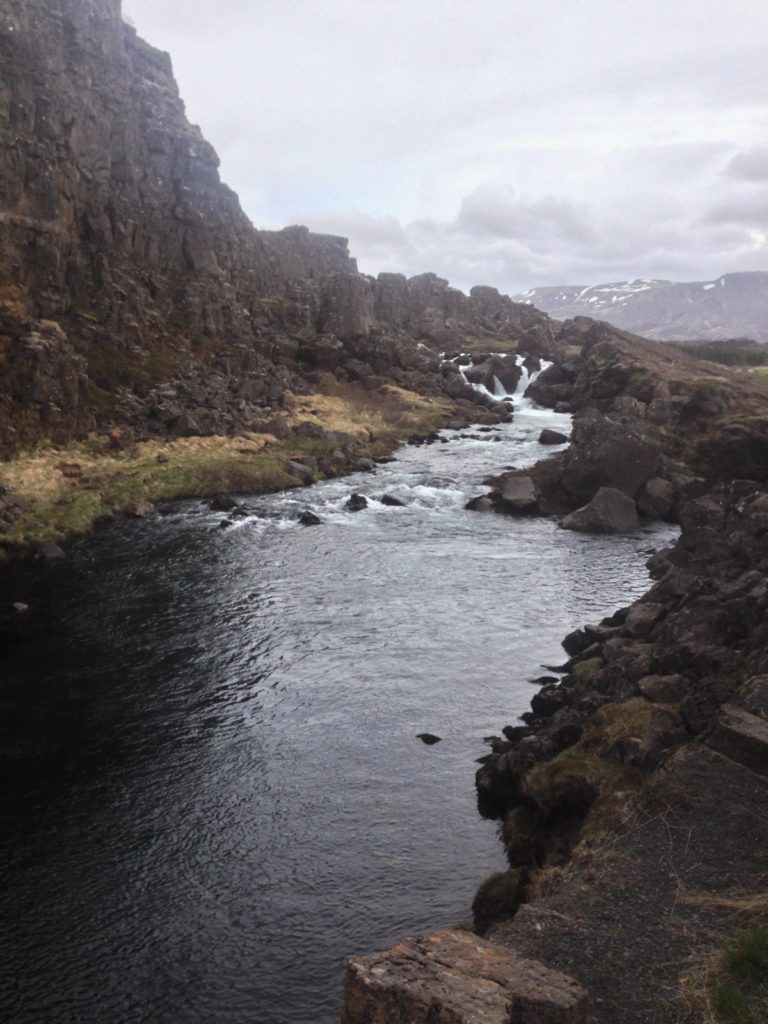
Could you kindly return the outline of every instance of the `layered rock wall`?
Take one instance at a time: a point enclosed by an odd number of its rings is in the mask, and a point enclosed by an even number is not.
[[[320,372],[375,386],[383,375],[403,387],[477,400],[455,375],[441,376],[432,348],[459,346],[472,339],[510,341],[534,328],[547,337],[546,317],[483,289],[469,298],[429,273],[410,280],[386,274],[377,281],[360,275],[343,238],[313,234],[300,227],[258,232],[243,213],[236,195],[220,181],[216,153],[186,116],[168,57],[142,41],[122,19],[118,0],[0,0],[0,415],[0,456],[48,438],[60,443],[96,427],[126,424],[138,433],[228,432],[247,428],[281,403],[285,390],[311,391]]]

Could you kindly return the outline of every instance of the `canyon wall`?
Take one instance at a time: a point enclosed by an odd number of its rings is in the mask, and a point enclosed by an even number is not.
[[[284,391],[316,391],[318,372],[360,381],[385,375],[394,383],[428,392],[448,392],[473,400],[456,376],[442,377],[431,349],[479,337],[507,341],[534,329],[551,341],[547,317],[484,288],[467,297],[431,274],[407,281],[398,275],[382,275],[377,282],[360,274],[344,239],[312,234],[302,227],[257,232],[243,212],[236,195],[220,181],[218,155],[186,117],[168,55],[151,48],[123,21],[118,0],[0,0],[0,418],[0,456],[48,438],[61,443],[92,429],[125,423],[140,433],[226,433],[246,428],[280,403]]]

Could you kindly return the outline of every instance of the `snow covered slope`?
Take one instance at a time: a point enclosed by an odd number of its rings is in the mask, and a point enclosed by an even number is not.
[[[643,279],[590,286],[564,286],[535,288],[514,297],[515,301],[530,304],[558,319],[565,319],[583,315],[606,320],[623,329],[659,340],[714,339],[742,337],[768,342],[768,272],[745,272],[725,275],[713,281],[688,283]]]

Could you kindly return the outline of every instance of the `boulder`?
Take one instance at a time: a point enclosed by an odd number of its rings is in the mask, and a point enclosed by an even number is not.
[[[312,510],[305,509],[299,517],[298,521],[301,525],[308,526],[320,525],[322,521]]]
[[[500,500],[504,511],[514,514],[524,514],[538,512],[538,496],[533,478],[527,475],[508,478],[503,484],[500,494]]]
[[[574,422],[571,446],[565,452],[560,482],[564,490],[576,498],[588,499],[600,486],[617,489],[634,498],[646,482],[655,475],[661,446],[638,428],[633,429],[591,408]]]
[[[350,496],[344,507],[347,511],[354,512],[362,511],[368,507],[368,500],[362,495],[355,493]]]
[[[563,444],[568,442],[568,436],[558,431],[549,428],[545,428],[541,432],[538,439],[539,443],[545,445],[556,445]]]
[[[36,560],[51,563],[63,560],[66,556],[64,551],[59,545],[53,544],[44,544],[39,547],[35,554]]]
[[[664,607],[657,603],[640,601],[632,607],[626,618],[625,627],[632,637],[641,638],[646,637],[664,612]]]
[[[341,1024],[511,1024],[582,1024],[587,1021],[588,994],[570,977],[537,961],[525,958],[510,948],[489,944],[467,931],[445,930],[423,937],[400,941],[381,954],[350,960],[345,977]]]
[[[687,694],[689,686],[687,680],[682,675],[676,674],[668,675],[651,675],[641,678],[637,683],[640,694],[648,700],[657,703],[678,703],[684,699]]]
[[[581,532],[610,534],[624,532],[636,529],[639,525],[639,518],[634,502],[623,492],[615,488],[601,487],[597,493],[588,504],[568,515],[559,523],[562,528]]]
[[[637,508],[641,515],[653,519],[666,519],[672,510],[674,503],[674,486],[671,481],[657,477],[653,477],[644,484],[637,497]]]
[[[389,507],[405,507],[407,503],[390,494],[384,494],[381,499],[382,504]]]
[[[484,512],[488,512],[493,511],[494,507],[492,499],[489,497],[484,495],[470,499],[465,506],[465,510]]]
[[[238,502],[232,495],[224,493],[218,493],[212,500],[210,506],[211,509],[217,511],[229,511],[238,507]]]
[[[294,460],[291,460],[284,465],[285,471],[291,476],[298,480],[305,486],[310,485],[314,482],[314,475],[311,469],[302,463]]]
[[[721,716],[717,722],[708,740],[709,746],[733,760],[762,775],[768,776],[768,721],[735,705],[727,704],[721,708]]]
[[[147,500],[138,500],[127,503],[122,509],[122,514],[130,518],[138,518],[142,519],[151,517],[156,511],[154,504]]]

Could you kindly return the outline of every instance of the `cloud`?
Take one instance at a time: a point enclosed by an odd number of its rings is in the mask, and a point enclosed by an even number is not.
[[[142,35],[171,53],[187,108],[222,156],[222,178],[236,190],[255,224],[276,228],[299,220],[314,229],[347,236],[362,270],[434,271],[462,288],[485,282],[511,292],[536,284],[581,283],[640,276],[704,279],[768,262],[758,234],[765,226],[764,203],[751,192],[768,178],[768,138],[762,41],[768,33],[768,5],[762,0],[646,0],[640,5],[615,4],[615,0],[540,0],[537,4],[484,0],[469,18],[466,0],[385,0],[374,6],[351,0],[238,0],[213,6],[208,0],[124,0]]]
[[[560,239],[583,244],[591,240],[593,235],[584,217],[571,202],[550,195],[535,199],[519,196],[512,186],[483,184],[462,200],[456,224],[457,229],[470,235],[486,235],[493,238],[515,240],[532,246],[554,242]]]
[[[768,147],[753,146],[750,150],[739,153],[732,158],[723,172],[729,177],[745,181],[768,181]]]
[[[709,209],[704,216],[704,222],[708,224],[739,224],[756,229],[765,229],[768,225],[768,196],[762,191],[758,194],[750,194],[738,196],[718,204]]]

